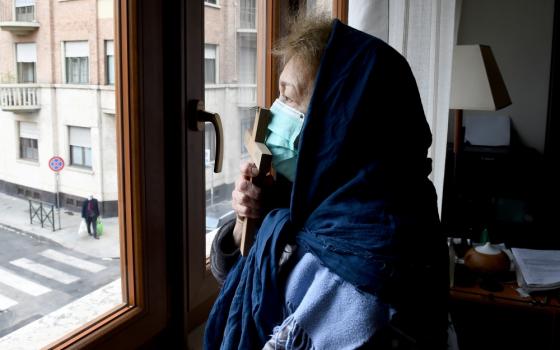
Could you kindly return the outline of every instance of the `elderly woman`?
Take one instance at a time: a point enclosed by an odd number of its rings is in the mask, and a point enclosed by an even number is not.
[[[204,346],[208,349],[321,349],[390,348],[396,338],[401,347],[424,349],[445,349],[447,338],[447,248],[440,230],[434,189],[429,179],[430,165],[427,154],[431,139],[414,78],[405,59],[381,40],[351,28],[338,21],[308,19],[296,22],[290,34],[280,42],[276,51],[285,65],[279,80],[280,95],[271,107],[272,116],[266,142],[272,153],[276,175],[271,187],[257,188],[248,181],[256,172],[253,164],[244,164],[233,192],[233,205],[239,219],[222,228],[213,244],[212,272],[224,284],[207,323]],[[264,218],[248,257],[238,254],[242,217]]]

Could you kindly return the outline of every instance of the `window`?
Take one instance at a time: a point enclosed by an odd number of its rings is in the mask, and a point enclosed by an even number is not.
[[[240,33],[238,39],[238,58],[239,82],[243,84],[255,84],[256,82],[257,51],[256,50],[256,33]]]
[[[106,58],[105,62],[106,78],[106,84],[109,85],[114,85],[115,81],[114,58],[114,43],[112,40],[108,40],[106,41],[105,42],[105,48]]]
[[[89,66],[88,68],[89,47],[87,41],[73,41],[64,43],[65,65],[65,71],[66,77],[65,82],[69,84],[87,84],[89,81]]]
[[[18,83],[36,83],[36,43],[17,43],[16,46],[17,77]]]
[[[19,122],[19,158],[22,159],[38,162],[38,143],[39,133],[38,128],[36,123],[27,122]]]
[[[240,0],[240,29],[256,29],[256,5],[255,0]]]
[[[218,0],[204,0],[205,3],[216,5],[218,4]]]
[[[30,22],[35,20],[35,0],[15,0],[15,9],[16,21]]]
[[[91,148],[91,143],[90,128],[78,127],[70,126],[69,129],[70,162],[71,165],[81,167],[88,168],[92,169]]]
[[[205,84],[217,84],[217,45],[211,44],[205,44],[204,57],[205,79]]]
[[[246,131],[251,131],[253,127],[255,119],[255,115],[256,111],[252,108],[245,108],[240,110],[241,117],[240,126],[240,135],[241,153],[242,157],[248,154],[248,150],[246,148],[244,144],[244,140]]]

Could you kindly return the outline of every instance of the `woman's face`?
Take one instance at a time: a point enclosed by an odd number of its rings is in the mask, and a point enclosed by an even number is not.
[[[304,66],[298,59],[293,58],[288,61],[280,75],[279,82],[279,88],[280,94],[279,99],[284,103],[304,114],[307,113],[307,109],[313,92],[314,78],[310,72],[309,68]]]

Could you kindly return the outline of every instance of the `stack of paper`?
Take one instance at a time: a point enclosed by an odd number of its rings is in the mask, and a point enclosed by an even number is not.
[[[560,288],[560,251],[556,250],[538,250],[515,248],[511,248],[516,266],[517,279],[519,286],[529,292],[536,291],[541,291]]]

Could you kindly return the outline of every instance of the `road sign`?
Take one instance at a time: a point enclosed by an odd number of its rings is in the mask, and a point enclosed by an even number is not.
[[[57,172],[61,171],[64,167],[65,164],[63,159],[62,158],[58,156],[53,156],[49,161],[49,167],[52,171]]]

